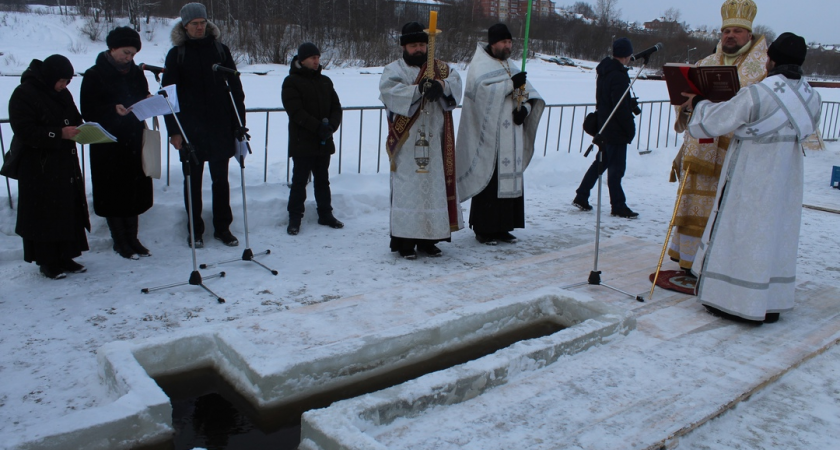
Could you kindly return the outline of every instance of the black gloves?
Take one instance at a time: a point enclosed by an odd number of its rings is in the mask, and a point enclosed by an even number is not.
[[[526,82],[526,72],[519,72],[511,77],[515,89],[518,88],[522,87]]]
[[[513,122],[517,125],[523,125],[524,121],[528,114],[528,110],[527,110],[524,105],[518,108],[513,110]]]
[[[443,96],[443,88],[441,84],[437,81],[432,79],[424,78],[419,84],[421,93],[423,94],[426,99],[433,102],[436,101]],[[427,88],[427,82],[431,84]]]
[[[249,129],[246,127],[239,127],[239,128],[235,130],[235,136],[239,141],[250,140],[250,136],[248,133]]]
[[[318,131],[318,135],[322,142],[332,137],[333,131],[332,127],[326,122],[322,122],[319,127]]]

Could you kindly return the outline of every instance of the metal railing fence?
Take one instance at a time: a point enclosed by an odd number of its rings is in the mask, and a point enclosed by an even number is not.
[[[348,165],[358,174],[380,173],[388,159],[383,153],[383,143],[387,136],[387,124],[384,107],[379,106],[363,107],[345,107],[342,125],[336,132],[336,153],[330,168],[331,174],[342,174]],[[285,177],[285,183],[289,185],[291,165],[287,156],[288,128],[288,118],[283,108],[248,108],[246,112],[250,130],[252,150],[256,153],[262,150],[262,182],[267,183],[270,176],[275,179]],[[547,105],[541,121],[535,144],[535,155],[547,155],[550,148],[556,152],[564,150],[569,154],[574,150],[580,153],[590,144],[591,138],[583,132],[582,125],[584,116],[595,108],[595,103],[557,104]],[[643,154],[662,147],[678,146],[681,134],[674,132],[675,111],[668,101],[640,101],[641,114],[635,118],[637,131],[634,141],[636,149]],[[840,102],[822,102],[820,129],[824,141],[836,141],[840,136]],[[179,168],[178,153],[167,144],[166,158],[162,162],[166,167],[165,183],[170,186],[172,167]],[[11,134],[8,119],[0,119],[0,146],[4,160]],[[13,209],[12,186],[16,181],[5,179],[9,207]],[[80,151],[83,174],[87,173],[84,145]],[[460,107],[453,112],[457,128],[460,115]],[[272,119],[279,120],[280,124],[272,123]],[[246,157],[246,164],[252,165]],[[256,148],[262,143],[262,149]]]

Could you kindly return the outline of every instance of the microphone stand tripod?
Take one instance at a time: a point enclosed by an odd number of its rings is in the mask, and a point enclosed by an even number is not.
[[[640,302],[645,301],[641,294],[635,295],[606,284],[602,283],[601,278],[601,273],[598,269],[600,238],[601,206],[603,163],[603,152],[600,148],[603,143],[603,138],[601,134],[627,96],[633,85],[649,61],[649,55],[644,57],[644,62],[634,78],[623,94],[621,98],[614,107],[605,123],[601,127],[588,148],[584,154],[586,158],[596,144],[600,147],[596,156],[598,160],[598,173],[597,194],[596,217],[596,232],[595,241],[594,264],[593,270],[591,270],[587,281],[561,287],[566,288],[576,287],[588,284],[602,286],[629,296]]]
[[[264,268],[276,276],[280,272],[270,268],[258,261],[254,259],[254,254],[250,247],[245,183],[244,164],[245,155],[237,152],[236,158],[240,165],[242,199],[246,246],[241,257],[209,264],[214,265],[238,261],[250,261]],[[235,100],[232,94],[228,80],[228,73],[219,71],[224,77],[227,92],[228,92],[239,127],[236,138],[239,141],[236,146],[244,145],[248,153],[252,153],[248,138],[247,129],[243,126]],[[270,254],[270,248],[264,251],[257,254],[259,255],[266,255]],[[210,266],[207,264],[200,264],[202,270]]]
[[[160,290],[189,284],[190,285],[199,286],[212,295],[217,299],[218,303],[225,303],[225,299],[221,297],[204,285],[202,277],[197,267],[195,243],[191,180],[191,162],[197,163],[198,160],[193,147],[190,143],[172,106],[165,90],[161,90],[157,93],[162,95],[166,101],[179,128],[184,142],[180,151],[180,159],[184,167],[186,179],[188,214],[190,233],[190,245],[192,253],[192,259],[193,269],[187,282],[176,283],[154,287],[141,289],[141,293],[148,293],[152,291]],[[221,272],[206,278],[221,278],[225,276],[225,272]]]

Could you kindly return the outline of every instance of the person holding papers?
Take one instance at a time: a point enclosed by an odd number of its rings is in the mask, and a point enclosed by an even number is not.
[[[88,121],[96,122],[117,138],[117,142],[90,145],[90,162],[94,213],[106,219],[113,241],[113,250],[124,258],[136,259],[140,256],[151,256],[150,252],[138,239],[138,216],[149,209],[153,203],[153,184],[142,168],[142,140],[144,123],[128,112],[127,107],[150,96],[148,84],[143,72],[134,62],[134,58],[141,48],[140,35],[130,27],[118,27],[111,31],[106,38],[108,49],[97,56],[95,64],[85,72],[80,91],[80,104],[83,117]]]
[[[15,232],[23,238],[24,261],[38,263],[42,274],[51,279],[65,278],[67,272],[75,273],[84,272],[86,268],[72,259],[89,249],[85,229],[90,230],[90,225],[83,181],[75,142],[71,139],[80,132],[76,128],[83,121],[71,94],[66,88],[74,74],[73,66],[67,58],[61,55],[51,55],[43,61],[34,59],[21,76],[21,83],[14,91],[9,101],[9,121],[14,134],[11,146],[20,152],[18,171],[18,186],[19,200]]]

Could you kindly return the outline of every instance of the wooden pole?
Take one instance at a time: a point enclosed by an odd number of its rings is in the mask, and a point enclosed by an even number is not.
[[[671,220],[668,229],[656,269],[651,289],[649,296],[649,300],[652,300],[654,291],[663,260],[666,252],[667,246],[676,217],[686,182],[690,168],[690,164],[686,169],[682,179]]]

